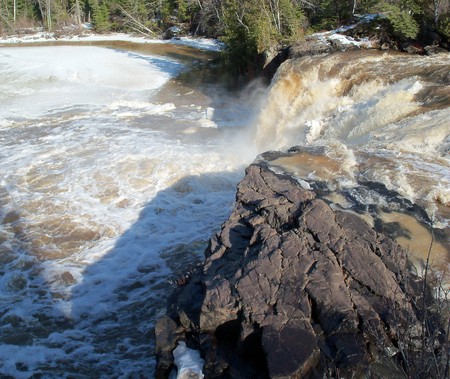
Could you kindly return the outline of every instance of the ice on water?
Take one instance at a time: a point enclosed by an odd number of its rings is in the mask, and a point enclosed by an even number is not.
[[[59,110],[64,111],[70,108],[88,106],[106,106],[119,101],[147,101],[148,91],[161,87],[170,77],[177,74],[183,67],[180,63],[170,59],[149,56],[128,52],[92,46],[85,46],[74,48],[70,46],[58,46],[56,47],[20,47],[0,49],[0,69],[2,73],[2,80],[0,84],[0,100],[2,104],[0,118],[28,118]]]
[[[177,368],[177,372],[176,379],[203,379],[204,377],[202,370],[203,370],[204,361],[201,357],[199,351],[193,349],[187,348],[185,341],[179,341],[177,346],[173,352],[174,357],[174,361]]]

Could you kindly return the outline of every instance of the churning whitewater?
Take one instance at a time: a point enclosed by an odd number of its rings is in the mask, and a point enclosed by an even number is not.
[[[449,55],[425,58],[374,52],[352,52],[285,62],[263,96],[257,85],[241,94],[230,93],[215,75],[208,54],[185,46],[158,46],[116,45],[111,42],[101,46],[41,46],[0,48],[0,170],[0,374],[20,379],[40,375],[49,378],[151,378],[154,372],[152,329],[171,290],[168,282],[201,257],[208,240],[229,214],[244,167],[265,150],[299,146],[297,155],[271,162],[274,170],[290,170],[304,187],[312,180],[327,182],[330,201],[350,211],[357,211],[367,222],[406,225],[403,242],[422,251],[427,249],[430,218],[439,230],[435,245],[441,268],[449,263],[450,118]],[[423,214],[404,212],[403,204],[416,204],[424,209]],[[416,234],[425,246],[417,248]]]
[[[381,229],[394,237],[411,252],[413,260],[425,257],[433,240],[433,253],[430,260],[444,272],[449,272],[450,252],[450,234],[449,230],[450,210],[450,72],[449,53],[428,57],[420,57],[396,53],[382,53],[378,51],[352,51],[325,56],[307,57],[285,62],[280,68],[270,87],[260,115],[255,139],[260,152],[271,148],[286,149],[297,144],[302,154],[279,160],[272,164],[295,175],[301,180],[323,180],[334,193],[330,199],[346,209],[356,211],[372,224],[383,223]],[[434,227],[437,238],[431,238],[430,225]],[[424,214],[413,209],[415,205],[421,206]],[[400,224],[404,230],[388,230],[397,228]],[[400,194],[402,201],[394,200]]]
[[[153,320],[163,310],[170,287],[166,281],[202,254],[208,240],[226,217],[233,202],[236,183],[242,175],[244,164],[256,153],[247,148],[245,154],[235,152],[239,143],[233,139],[251,113],[217,84],[192,85],[181,77],[191,71],[201,71],[206,59],[174,59],[159,45],[156,53],[91,46],[55,46],[51,47],[17,47],[0,49],[0,144],[0,165],[2,172],[0,184],[0,330],[0,374],[25,379],[35,374],[43,374],[46,378],[153,377],[153,364],[151,339]],[[191,49],[171,46],[166,49],[179,55],[202,55]]]

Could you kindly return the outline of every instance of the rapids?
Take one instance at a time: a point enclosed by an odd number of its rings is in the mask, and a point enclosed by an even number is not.
[[[450,218],[450,95],[449,56],[420,57],[374,52],[352,52],[285,62],[265,92],[256,83],[238,93],[229,91],[216,73],[212,54],[188,47],[162,44],[152,45],[108,42],[72,45],[0,47],[0,375],[18,378],[42,377],[49,378],[151,378],[154,370],[152,329],[172,288],[167,282],[201,258],[208,240],[230,213],[237,183],[243,177],[243,169],[262,151],[296,148],[286,156],[270,162],[274,170],[290,171],[304,187],[316,185],[338,207],[360,214],[367,222],[397,238],[418,257],[426,255],[430,239],[430,223],[435,227],[433,257],[444,271],[450,261],[448,222]]]
[[[394,237],[411,252],[411,258],[419,267],[426,257],[432,240],[431,262],[442,272],[449,273],[450,251],[450,54],[422,57],[375,51],[351,51],[327,56],[309,57],[285,62],[278,71],[270,87],[260,115],[255,139],[260,152],[269,149],[287,149],[295,145],[298,153],[274,161],[271,165],[293,173],[301,180],[326,182],[330,199],[341,204],[341,208],[356,211],[374,226]]]
[[[228,214],[233,203],[236,183],[242,176],[244,165],[256,156],[241,131],[251,118],[251,104],[228,92],[210,68],[213,55],[184,46],[119,44],[110,43],[90,46],[41,46],[0,48],[0,168],[0,374],[24,379],[38,374],[48,378],[153,377],[152,323],[162,310],[171,288],[167,281],[201,256],[208,240]]]

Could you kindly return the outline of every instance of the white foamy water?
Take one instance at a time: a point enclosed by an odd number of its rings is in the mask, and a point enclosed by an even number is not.
[[[256,139],[260,149],[286,149],[298,144],[301,154],[275,162],[302,179],[325,181],[329,190],[341,191],[345,197],[346,208],[357,209],[358,213],[369,212],[374,219],[384,221],[378,212],[411,212],[429,231],[431,223],[440,237],[434,241],[437,252],[432,258],[444,272],[450,270],[450,83],[450,56],[446,54],[429,57],[422,57],[399,54],[357,51],[320,57],[308,57],[284,63],[269,89],[266,103],[259,118]],[[431,234],[420,242],[413,240],[417,225],[405,225],[406,217],[387,221],[405,247],[418,256],[425,257],[431,242]],[[426,216],[412,210],[418,205],[424,209]]]
[[[412,242],[411,234],[419,234],[423,240],[429,237],[420,213],[403,214],[404,209],[420,205],[444,232],[436,241],[441,262],[449,263],[448,236],[450,172],[449,151],[450,144],[448,55],[426,58],[358,52],[286,63],[269,89],[254,131],[247,130],[259,95],[258,85],[240,95],[226,92],[216,78],[203,83],[200,74],[206,70],[197,55],[183,46],[132,47],[125,49],[111,44],[110,48],[95,46],[0,47],[0,334],[0,374],[17,378],[40,376],[47,378],[151,378],[154,370],[152,331],[155,319],[164,311],[166,299],[171,290],[166,280],[201,259],[208,240],[228,215],[234,200],[236,183],[243,177],[243,168],[254,159],[256,152],[300,145],[304,151],[288,159],[273,163],[294,173],[305,187],[312,181],[325,180],[329,189],[343,190],[328,195],[337,205],[363,215],[375,227],[380,218],[398,232],[397,223],[409,223],[411,233],[402,231],[401,239]]]
[[[147,54],[94,46],[1,47],[0,50],[0,259],[0,374],[24,379],[37,374],[47,378],[151,378],[154,369],[152,331],[155,318],[164,310],[166,299],[171,290],[167,282],[190,264],[201,258],[208,239],[228,215],[234,199],[236,182],[242,177],[244,166],[254,157],[254,151],[239,149],[240,134],[245,121],[240,114],[251,114],[217,85],[187,88],[190,84],[171,79],[193,68],[162,54]]]
[[[371,53],[355,55],[349,53],[325,58],[315,57],[286,63],[272,85],[265,110],[262,114],[257,134],[257,141],[262,150],[270,148],[288,148],[294,145],[311,146],[326,146],[328,156],[346,160],[351,169],[350,181],[363,178],[383,183],[389,188],[414,201],[426,198],[448,206],[450,199],[450,164],[449,157],[450,113],[449,60],[446,54],[434,57],[417,57]],[[427,178],[428,186],[424,187],[420,177]],[[368,166],[366,162],[369,157],[373,158]]]

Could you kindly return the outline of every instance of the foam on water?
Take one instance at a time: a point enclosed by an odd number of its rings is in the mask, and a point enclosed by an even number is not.
[[[357,51],[318,57],[305,57],[285,62],[278,71],[268,91],[266,101],[256,124],[256,140],[260,150],[285,149],[298,144],[286,156],[270,162],[274,170],[293,173],[303,188],[308,188],[315,180],[326,185],[329,199],[346,199],[333,206],[359,215],[380,230],[395,238],[411,252],[416,261],[427,256],[431,239],[434,241],[432,262],[443,274],[450,271],[450,158],[449,154],[450,122],[450,67],[448,54],[431,57],[412,57],[407,55]],[[446,283],[450,283],[450,277],[444,274]],[[433,240],[431,228],[436,236]]]
[[[0,71],[5,79],[0,84],[0,170],[0,332],[0,374],[21,378],[40,374],[48,378],[153,377],[152,328],[170,292],[167,279],[201,258],[208,239],[228,215],[234,199],[236,184],[243,174],[243,167],[256,157],[253,131],[243,128],[252,116],[247,104],[259,104],[249,93],[232,97],[214,84],[199,88],[172,78],[188,67],[170,58],[90,46],[62,47],[0,48]],[[330,189],[341,190],[348,204],[377,205],[389,211],[397,210],[387,195],[360,183],[379,183],[428,209],[429,215],[437,214],[436,225],[446,226],[450,183],[449,166],[448,59],[408,57],[367,53],[356,57],[336,55],[286,63],[269,90],[264,108],[257,122],[258,151],[301,145],[314,151],[275,163],[293,172],[306,187],[311,180],[327,180]],[[251,92],[261,94],[257,86]]]
[[[448,205],[450,182],[450,160],[448,155],[450,130],[449,77],[448,55],[421,58],[395,54],[349,52],[322,57],[309,57],[288,61],[283,64],[269,90],[266,103],[257,123],[256,140],[261,150],[288,148],[293,145],[311,147],[325,146],[326,155],[337,159],[352,171],[352,177],[361,180],[380,182],[414,202],[429,201],[428,205],[422,203],[429,211],[432,218],[435,201]],[[447,223],[441,214],[438,222]]]
[[[239,126],[229,133],[225,130],[234,123],[230,116],[227,126],[215,116],[208,117],[203,97],[190,96],[191,107],[183,108],[172,102],[157,102],[157,91],[186,67],[181,63],[168,58],[143,55],[90,46],[60,47],[0,48],[0,69],[7,79],[1,82],[0,168],[0,272],[0,373],[18,378],[41,374],[48,378],[75,377],[153,377],[151,332],[155,318],[164,307],[170,288],[166,280],[200,258],[208,240],[228,214],[233,201],[236,183],[242,177],[243,167],[254,154],[249,148],[241,152],[236,141],[243,143]],[[223,127],[205,128],[205,123]],[[28,354],[15,354],[20,349]]]

